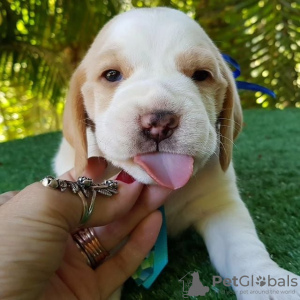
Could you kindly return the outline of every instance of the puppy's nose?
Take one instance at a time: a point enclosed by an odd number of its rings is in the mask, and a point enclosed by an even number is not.
[[[178,126],[179,122],[179,116],[171,112],[163,111],[159,111],[157,112],[151,113],[141,116],[141,124],[144,134],[148,137],[154,140],[158,143],[161,141],[170,137]]]

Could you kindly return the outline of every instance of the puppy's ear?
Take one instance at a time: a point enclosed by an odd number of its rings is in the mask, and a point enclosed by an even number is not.
[[[242,112],[239,95],[238,94],[235,81],[228,66],[222,61],[223,67],[223,74],[228,84],[223,105],[222,110],[219,116],[220,128],[220,149],[219,158],[222,169],[225,173],[230,163],[232,158],[233,142],[236,139],[242,128],[243,117]]]
[[[80,176],[84,170],[86,166],[87,162],[87,141],[86,132],[85,111],[83,97],[81,92],[81,88],[85,81],[85,72],[82,66],[79,66],[74,73],[71,79],[69,90],[66,101],[63,119],[63,132],[64,136],[69,143],[75,150],[75,170],[76,176]]]

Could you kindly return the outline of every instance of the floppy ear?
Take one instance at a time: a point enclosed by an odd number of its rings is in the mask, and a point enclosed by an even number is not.
[[[86,134],[85,111],[83,97],[81,92],[81,88],[85,81],[85,73],[83,67],[79,66],[74,73],[71,79],[69,90],[66,101],[63,119],[63,132],[64,136],[69,143],[75,150],[75,170],[76,176],[80,176],[84,170],[87,163],[87,139]]]
[[[242,112],[239,95],[238,94],[235,81],[233,77],[229,68],[223,61],[224,71],[224,76],[228,84],[223,105],[222,110],[219,116],[220,128],[220,147],[219,160],[223,171],[226,171],[230,163],[232,158],[233,142],[236,139],[242,128],[243,117]]]

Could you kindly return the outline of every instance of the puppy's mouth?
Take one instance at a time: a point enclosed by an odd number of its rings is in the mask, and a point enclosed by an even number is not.
[[[194,161],[193,157],[187,155],[166,153],[158,152],[152,152],[154,153],[141,154],[134,157],[134,162],[141,166],[145,170],[149,176],[153,179],[160,185],[168,188],[173,190],[178,189],[184,186],[189,180],[192,175],[193,171],[193,165]]]

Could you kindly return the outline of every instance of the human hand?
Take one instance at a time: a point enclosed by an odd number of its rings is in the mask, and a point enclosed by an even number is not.
[[[145,187],[140,183],[136,182],[129,184],[119,181],[118,194],[110,198],[98,194],[92,215],[84,227],[103,226],[95,228],[96,234],[104,248],[109,251],[118,245],[126,236],[131,235],[124,247],[111,258],[106,261],[95,270],[90,268],[76,246],[70,234],[78,227],[82,211],[82,203],[78,196],[68,191],[64,192],[43,187],[40,183],[35,183],[27,187],[16,195],[8,194],[0,197],[0,203],[5,202],[0,209],[0,299],[106,299],[132,275],[155,243],[161,224],[161,213],[155,210],[161,206],[169,194],[169,190],[157,186]],[[89,162],[85,175],[94,179],[95,182],[99,181],[105,169],[105,161],[93,157]],[[73,170],[64,175],[63,179],[75,181]],[[5,201],[12,196],[11,200]]]

